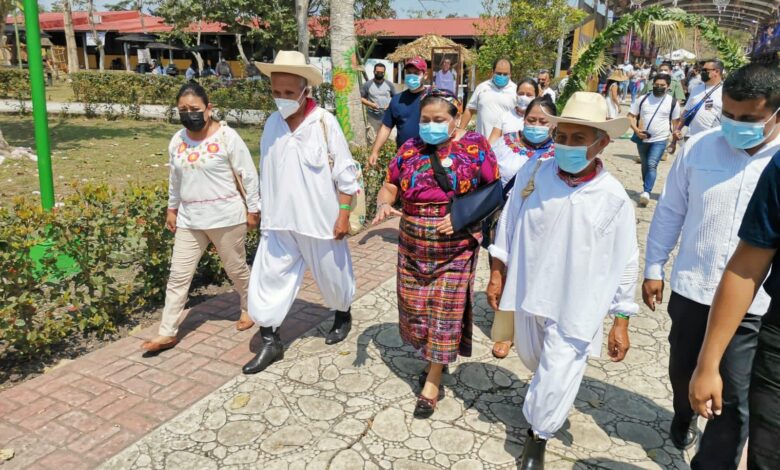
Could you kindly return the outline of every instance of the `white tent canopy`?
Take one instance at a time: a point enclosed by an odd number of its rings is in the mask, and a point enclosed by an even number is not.
[[[684,49],[680,49],[673,51],[669,54],[667,54],[660,57],[664,59],[669,59],[674,61],[689,60],[695,59],[696,55],[689,51]]]

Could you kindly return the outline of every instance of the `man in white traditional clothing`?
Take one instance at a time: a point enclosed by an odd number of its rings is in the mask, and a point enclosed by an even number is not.
[[[249,290],[249,314],[260,328],[264,346],[242,369],[245,374],[258,373],[274,362],[283,358],[283,349],[278,330],[294,301],[308,266],[319,287],[326,307],[336,312],[334,324],[326,339],[326,344],[334,344],[344,340],[351,329],[350,307],[355,293],[355,284],[350,253],[345,237],[349,230],[350,201],[359,189],[356,166],[343,133],[335,117],[320,107],[308,96],[308,87],[322,84],[322,76],[318,69],[306,63],[304,56],[296,51],[279,51],[273,64],[258,63],[259,71],[270,77],[272,93],[278,109],[267,120],[261,140],[260,177],[261,238],[251,274]]]
[[[524,470],[543,469],[546,443],[562,427],[578,392],[589,356],[599,356],[602,342],[603,322],[608,312],[614,317],[608,343],[609,355],[614,362],[623,360],[629,347],[628,328],[629,318],[639,311],[634,295],[638,272],[638,249],[633,205],[620,182],[607,171],[598,157],[614,138],[621,136],[630,125],[626,118],[607,120],[607,106],[603,97],[597,93],[577,92],[569,99],[560,117],[548,116],[551,125],[555,125],[555,159],[538,160],[523,167],[517,175],[515,187],[501,216],[494,243],[489,249],[492,256],[491,277],[487,292],[492,309],[515,312],[515,340],[520,358],[535,373],[526,396],[523,412],[530,425],[520,468]]]

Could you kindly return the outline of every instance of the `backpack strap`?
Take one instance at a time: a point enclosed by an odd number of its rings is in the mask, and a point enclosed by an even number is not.
[[[331,170],[332,171],[334,167],[335,160],[330,148],[327,127],[325,123],[325,113],[323,110],[319,121],[323,134],[326,145],[326,149],[328,158],[328,163]]]

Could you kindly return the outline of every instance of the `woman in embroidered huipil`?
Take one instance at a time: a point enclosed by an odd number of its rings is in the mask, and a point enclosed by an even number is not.
[[[493,153],[482,134],[455,129],[461,110],[460,102],[449,91],[433,90],[421,101],[420,136],[404,143],[389,166],[386,181],[378,197],[376,224],[392,215],[402,216],[400,226],[397,289],[401,338],[416,349],[421,357],[429,363],[419,379],[422,388],[415,410],[415,417],[427,418],[433,413],[440,395],[440,379],[446,365],[455,361],[458,355],[470,357],[472,340],[472,298],[477,256],[482,236],[479,224],[457,233],[453,232],[447,206],[453,196],[471,192],[498,179],[498,167]],[[436,182],[430,158],[439,158],[454,190],[446,194]],[[402,211],[395,210],[392,206],[400,198]]]
[[[177,98],[179,115],[184,128],[175,134],[169,146],[169,196],[166,226],[175,236],[165,303],[158,337],[144,343],[141,348],[152,354],[174,347],[177,343],[178,326],[182,318],[189,288],[200,258],[210,243],[214,244],[226,271],[240,297],[241,317],[235,328],[243,331],[254,325],[247,313],[247,294],[250,272],[246,262],[245,239],[248,228],[256,228],[259,222],[259,179],[249,150],[239,135],[226,125],[212,119],[212,108],[205,91],[200,85],[192,83],[182,86]]]
[[[551,136],[551,126],[548,118],[545,113],[556,116],[556,107],[549,96],[544,95],[531,101],[525,112],[523,129],[518,132],[511,132],[502,136],[492,147],[498,162],[502,184],[507,187],[521,168],[530,161],[538,159],[543,160],[553,158],[555,146]],[[492,335],[495,342],[492,352],[496,358],[505,358],[509,353],[513,343],[511,335],[514,331],[512,327],[514,312],[496,311]],[[491,243],[500,211],[488,222],[485,230],[486,246]]]

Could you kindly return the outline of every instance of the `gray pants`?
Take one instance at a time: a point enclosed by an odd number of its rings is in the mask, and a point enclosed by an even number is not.
[[[370,112],[366,112],[367,119],[367,123],[369,127],[373,130],[373,132],[369,131],[368,134],[368,139],[372,144],[375,140],[382,125],[382,120],[383,116],[374,114]]]

